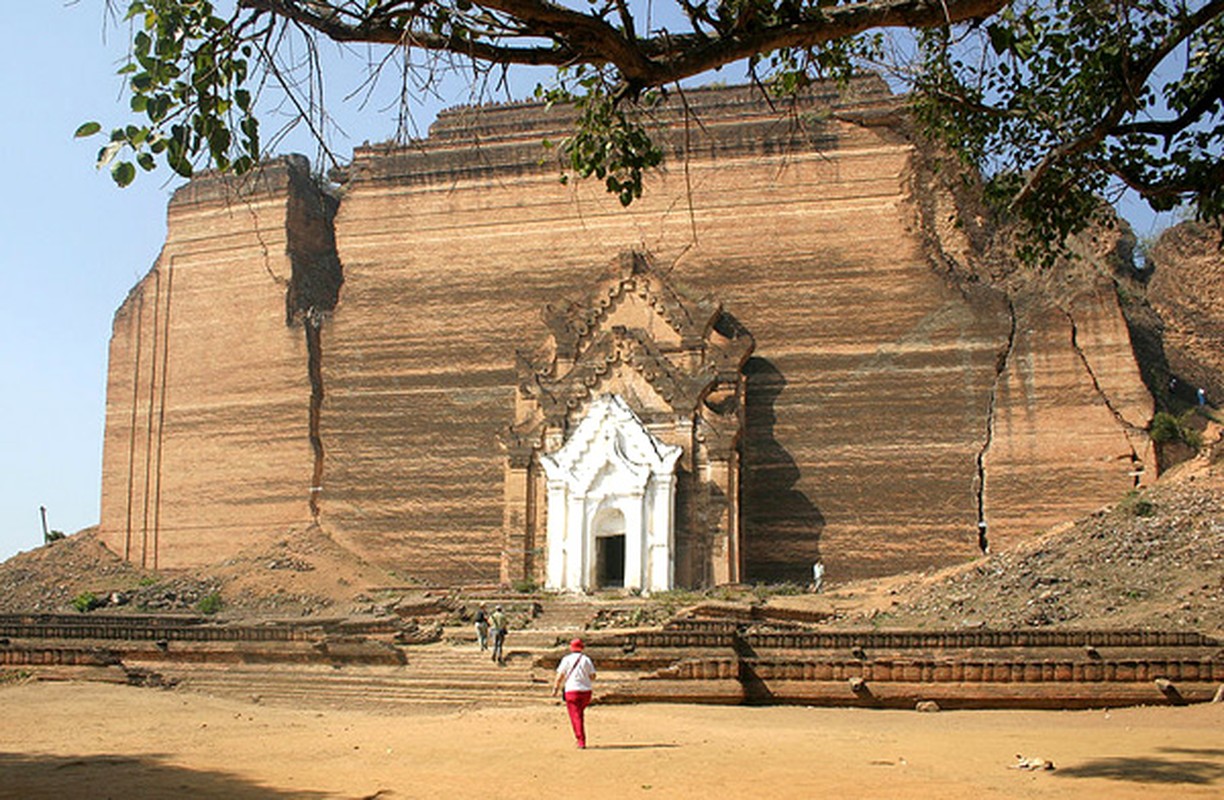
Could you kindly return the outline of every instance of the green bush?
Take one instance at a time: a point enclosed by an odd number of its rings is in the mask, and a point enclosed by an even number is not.
[[[774,584],[758,583],[753,584],[749,591],[756,602],[762,603],[775,596],[791,596],[805,593],[804,587],[788,582]]]
[[[73,606],[79,613],[86,613],[102,605],[101,601],[93,592],[85,591],[77,595],[72,601]]]
[[[33,673],[27,670],[20,669],[18,670],[0,670],[0,685],[22,683],[33,678]]]
[[[218,613],[223,608],[223,602],[219,593],[215,591],[201,598],[196,607],[200,613],[209,615]]]
[[[1197,450],[1202,444],[1202,438],[1199,432],[1190,427],[1189,420],[1195,411],[1189,410],[1178,417],[1168,412],[1161,411],[1155,414],[1149,426],[1149,435],[1152,441],[1158,444],[1177,442],[1183,443]]]
[[[1137,490],[1132,490],[1123,499],[1119,504],[1119,508],[1130,515],[1138,517],[1151,517],[1155,512],[1156,508],[1154,503],[1140,494]]]

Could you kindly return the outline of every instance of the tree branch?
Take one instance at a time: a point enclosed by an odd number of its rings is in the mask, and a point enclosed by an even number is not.
[[[1172,138],[1200,119],[1218,100],[1224,102],[1224,72],[1221,72],[1212,83],[1208,86],[1194,103],[1187,107],[1185,111],[1176,118],[1168,120],[1156,120],[1119,125],[1113,130],[1113,135],[1122,136],[1132,134],[1149,134],[1164,137],[1167,146]]]
[[[303,7],[293,0],[239,0],[239,5],[257,12],[275,14],[316,31],[336,42],[357,42],[418,47],[422,49],[451,52],[489,63],[516,64],[539,66],[562,66],[573,62],[577,55],[573,50],[559,45],[524,47],[493,44],[462,36],[453,31],[447,36],[425,31],[412,30],[407,23],[394,24],[393,19],[402,19],[401,4],[381,6],[379,10],[384,17],[381,21],[371,16],[356,24],[347,24],[333,17],[323,17]],[[508,29],[500,34],[506,38],[522,35]],[[490,37],[496,38],[498,33],[490,32]]]
[[[474,5],[523,23],[521,29],[473,29],[474,36],[440,35],[412,30],[406,3],[384,3],[351,24],[336,15],[318,13],[319,5],[301,0],[239,0],[240,7],[285,17],[313,29],[338,42],[358,41],[396,45],[409,43],[427,49],[448,50],[477,59],[505,64],[558,65],[577,62],[614,65],[626,83],[638,87],[662,86],[756,54],[789,47],[809,47],[881,27],[925,28],[984,18],[1006,6],[1009,0],[864,0],[836,6],[815,6],[804,11],[799,21],[757,25],[723,36],[712,37],[696,32],[680,35],[664,32],[640,40],[634,35],[631,18],[621,17],[627,29],[620,32],[598,14],[575,11],[547,0],[474,0]],[[516,38],[533,38],[553,41],[552,46],[513,46],[498,42]],[[491,41],[476,41],[478,35]]]
[[[1045,174],[1060,161],[1068,157],[1083,153],[1099,144],[1117,129],[1122,118],[1135,108],[1133,94],[1128,93],[1118,99],[1100,120],[1081,135],[1048,152],[1042,160],[1029,174],[1024,184],[1011,202],[1012,209],[1031,197]],[[1214,0],[1189,17],[1143,60],[1127,67],[1128,85],[1145,85],[1162,61],[1180,44],[1224,11],[1224,0]]]
[[[1187,178],[1182,180],[1150,181],[1123,165],[1111,160],[1096,161],[1102,170],[1122,181],[1125,185],[1147,199],[1160,199],[1179,198],[1186,195],[1199,193],[1204,185],[1224,185],[1224,161],[1218,161],[1206,172],[1205,179]]]

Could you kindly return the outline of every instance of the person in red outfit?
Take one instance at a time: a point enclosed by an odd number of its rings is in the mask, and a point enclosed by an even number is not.
[[[592,685],[596,672],[593,662],[584,652],[584,642],[577,638],[570,642],[570,653],[563,657],[558,665],[552,692],[555,697],[564,687],[564,698],[578,748],[585,749],[586,743],[584,713],[592,698]]]

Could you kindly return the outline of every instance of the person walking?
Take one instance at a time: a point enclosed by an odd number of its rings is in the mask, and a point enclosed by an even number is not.
[[[490,617],[490,623],[492,628],[493,640],[493,644],[492,661],[499,664],[504,663],[503,647],[507,632],[507,619],[504,613],[501,605],[497,605],[494,611]]]
[[[592,698],[592,687],[596,674],[594,663],[584,652],[584,642],[578,637],[570,642],[570,653],[563,657],[558,665],[552,692],[554,697],[564,688],[564,698],[578,749],[586,749],[586,739],[584,713]]]
[[[489,618],[485,605],[481,604],[474,617],[475,628],[479,645],[482,652],[488,649],[488,636],[490,627]]]

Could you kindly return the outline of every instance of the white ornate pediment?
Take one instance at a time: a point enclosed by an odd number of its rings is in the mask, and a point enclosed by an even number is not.
[[[584,417],[558,452],[539,457],[548,481],[549,566],[547,583],[550,588],[582,590],[601,588],[607,575],[618,575],[626,588],[654,591],[672,589],[674,528],[674,472],[683,448],[657,440],[620,396],[604,394],[591,402]],[[623,559],[609,568],[607,558]],[[619,540],[609,547],[609,538]]]
[[[643,492],[652,473],[671,473],[682,451],[680,447],[663,444],[650,434],[642,422],[618,395],[603,395],[591,403],[585,416],[563,447],[554,454],[541,456],[541,463],[549,480],[565,482],[570,491],[586,495],[598,494]]]

